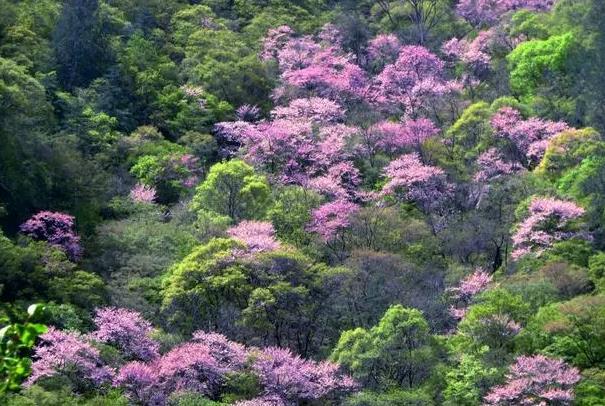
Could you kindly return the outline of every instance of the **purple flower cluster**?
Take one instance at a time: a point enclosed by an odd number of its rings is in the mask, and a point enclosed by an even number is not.
[[[47,211],[42,211],[33,216],[20,226],[20,231],[36,240],[46,241],[50,244],[59,248],[64,251],[71,260],[77,260],[81,257],[82,251],[80,243],[80,238],[76,233],[74,229],[75,225],[73,216],[64,213]]]
[[[107,308],[97,309],[94,320],[97,330],[91,334],[91,338],[99,342],[116,346],[129,359],[135,359],[144,361],[148,361],[159,357],[159,344],[150,338],[150,334],[153,330],[151,323],[141,317],[139,313],[125,309],[111,308]]]
[[[574,398],[573,388],[581,379],[579,371],[575,368],[571,367],[562,360],[553,359],[540,355],[518,357],[516,361],[510,368],[507,377],[507,381],[504,385],[493,387],[485,398],[486,405],[571,405]]]

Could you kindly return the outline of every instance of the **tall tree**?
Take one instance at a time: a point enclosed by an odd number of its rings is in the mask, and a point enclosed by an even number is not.
[[[58,76],[61,83],[67,90],[88,85],[92,80],[100,75],[103,71],[107,60],[108,52],[107,42],[101,27],[98,11],[99,5],[97,0],[68,0],[64,5],[54,33],[54,45],[58,66]]]

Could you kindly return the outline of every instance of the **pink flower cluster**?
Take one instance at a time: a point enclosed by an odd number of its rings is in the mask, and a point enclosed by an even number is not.
[[[381,34],[369,41],[367,49],[368,57],[372,63],[382,68],[385,64],[391,64],[395,62],[399,54],[402,45],[398,38],[393,34]]]
[[[299,400],[314,400],[349,392],[356,388],[356,383],[349,376],[338,374],[338,365],[325,361],[318,363],[303,359],[293,354],[289,350],[270,346],[259,353],[253,365],[253,369],[258,375],[264,388],[265,393],[269,395],[275,395],[289,403]]]
[[[489,284],[492,280],[492,276],[488,273],[481,269],[478,270],[462,279],[457,287],[451,288],[447,291],[451,292],[456,305],[452,305],[449,310],[451,315],[458,320],[464,318],[469,306],[476,295],[486,290]]]
[[[570,222],[579,218],[585,213],[584,209],[572,202],[559,200],[554,198],[546,197],[535,197],[531,202],[528,209],[528,216],[519,224],[515,233],[512,238],[514,250],[511,257],[518,259],[527,254],[533,251],[539,254],[550,247],[556,242],[578,236],[584,236],[580,233],[574,232],[567,229]]]
[[[151,323],[141,317],[139,313],[125,309],[108,307],[106,308],[97,309],[94,320],[97,330],[89,336],[94,340],[104,343],[116,346],[129,359],[136,359],[144,361],[149,361],[159,356],[159,344],[149,337],[153,330]]]
[[[371,102],[389,110],[396,108],[403,109],[406,116],[413,117],[425,110],[429,110],[439,99],[452,94],[460,90],[460,84],[445,80],[445,63],[426,48],[419,46],[405,46],[400,49],[399,54],[395,62],[386,66],[371,82],[366,96]]]
[[[343,236],[343,234],[350,225],[352,217],[359,209],[358,205],[345,200],[339,200],[327,203],[314,210],[313,209],[311,222],[307,226],[308,231],[316,233],[321,237],[323,241],[327,243]]]
[[[271,113],[273,120],[254,123],[240,121],[232,123],[218,123],[217,130],[221,136],[234,143],[241,146],[247,160],[275,175],[278,181],[286,184],[291,183],[305,185],[315,178],[320,178],[314,183],[321,184],[327,176],[333,182],[337,177],[332,167],[338,166],[342,169],[346,167],[350,173],[356,171],[349,161],[350,154],[347,150],[347,143],[359,130],[339,123],[344,117],[344,111],[338,103],[328,99],[316,97],[304,99],[295,99],[287,106],[278,106]],[[338,182],[342,188],[349,187]]]
[[[510,368],[507,377],[507,381],[504,385],[493,387],[484,399],[486,405],[571,405],[574,398],[573,387],[582,379],[578,369],[571,367],[562,360],[554,359],[539,355],[518,357],[514,364]]]
[[[261,112],[259,107],[247,104],[241,105],[243,106],[238,107],[235,113],[238,120],[241,121],[253,122],[258,120]]]
[[[41,336],[41,341],[35,349],[32,375],[24,385],[29,386],[45,378],[62,376],[70,380],[75,390],[83,392],[110,383],[123,389],[130,400],[138,404],[165,406],[171,394],[182,391],[197,393],[214,398],[218,397],[228,374],[234,372],[250,372],[257,376],[263,388],[261,397],[240,403],[252,405],[258,404],[283,405],[338,397],[357,388],[356,383],[349,377],[340,373],[338,365],[327,362],[304,360],[287,350],[276,348],[258,349],[253,347],[248,348],[217,333],[197,331],[189,342],[178,345],[163,355],[158,354],[159,345],[150,338],[151,325],[136,312],[124,309],[106,308],[98,310],[95,319],[97,330],[86,336],[75,333],[62,332],[51,327],[48,332]],[[103,343],[115,346],[124,358],[131,360],[116,371],[104,364],[95,343]]]
[[[526,157],[529,165],[539,162],[543,156],[550,139],[556,135],[570,128],[566,123],[539,119],[534,117],[526,120],[523,119],[519,111],[509,107],[503,107],[492,117],[491,124],[497,135],[510,140],[521,154]]]
[[[129,194],[130,199],[135,202],[142,203],[153,203],[157,197],[155,188],[150,186],[145,185],[141,183],[137,183],[131,190]]]
[[[502,16],[510,11],[521,9],[527,9],[537,11],[548,11],[553,5],[556,0],[460,0],[457,7],[458,14],[474,25],[492,25],[498,22]]]
[[[393,161],[386,167],[384,171],[388,181],[383,188],[383,194],[390,195],[402,195],[405,199],[416,202],[423,208],[427,210],[441,203],[452,194],[452,187],[447,181],[445,172],[440,168],[423,164],[417,153],[405,154]]]
[[[380,150],[391,154],[397,152],[401,153],[405,148],[412,147],[417,150],[423,142],[439,133],[439,129],[434,125],[432,121],[425,118],[421,118],[416,120],[410,119],[400,122],[382,121],[373,125],[368,130],[366,144],[371,145],[373,150]]]
[[[478,182],[488,182],[501,177],[515,173],[523,169],[521,165],[517,163],[505,161],[505,160],[501,153],[496,148],[491,148],[478,157],[477,162],[478,170],[475,175],[474,180]]]
[[[482,78],[490,69],[491,61],[491,57],[489,53],[491,47],[494,41],[494,30],[481,31],[472,41],[465,39],[452,38],[441,47],[444,54],[453,59],[462,62],[469,70],[473,77],[478,78]]]
[[[245,244],[250,251],[254,253],[258,252],[271,251],[278,249],[280,247],[280,243],[275,239],[275,231],[272,224],[270,222],[258,221],[249,221],[245,220],[227,230],[227,234],[233,238]]]
[[[33,216],[20,226],[20,231],[24,234],[36,240],[44,241],[63,250],[71,260],[75,260],[79,259],[82,253],[82,249],[80,245],[80,238],[75,232],[74,228],[75,226],[74,217],[65,213],[46,211],[41,211]]]
[[[251,348],[232,342],[221,334],[199,331],[194,333],[192,341],[178,346],[151,363],[131,362],[122,367],[114,380],[115,385],[124,388],[133,401],[148,404],[164,405],[169,395],[174,392],[189,391],[215,397],[223,384],[227,373],[244,370],[247,366],[248,360],[253,359],[251,371],[258,376],[263,388],[263,397],[237,403],[241,405],[283,405],[304,400],[316,400],[352,391],[356,388],[355,382],[347,376],[339,373],[337,365],[326,362],[317,363],[313,361],[304,360],[287,350],[276,348],[269,348],[262,350]]]
[[[25,383],[25,386],[29,386],[44,378],[60,375],[68,376],[79,389],[83,389],[93,386],[99,386],[111,381],[114,372],[102,363],[99,351],[86,341],[83,337],[76,333],[63,332],[49,326],[48,332],[40,336],[41,341],[35,349],[34,354],[34,361],[32,365],[32,373]]]
[[[303,98],[292,100],[288,106],[278,106],[274,108],[271,114],[274,119],[297,120],[302,120],[309,121],[316,124],[324,123],[337,122],[344,119],[345,113],[344,109],[337,103],[329,99],[317,97],[312,97],[308,98]]]

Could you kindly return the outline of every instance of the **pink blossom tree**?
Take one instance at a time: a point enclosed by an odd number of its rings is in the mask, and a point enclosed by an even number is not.
[[[519,111],[509,107],[503,107],[492,117],[491,124],[497,136],[503,137],[511,142],[516,150],[515,156],[526,166],[533,166],[540,161],[544,154],[549,140],[556,135],[569,129],[569,126],[565,123],[539,119],[534,117],[526,120],[523,119]]]
[[[409,117],[414,117],[424,111],[431,111],[432,105],[438,99],[450,94],[459,89],[459,85],[454,82],[447,81],[445,77],[445,63],[426,48],[419,46],[405,46],[401,48],[397,61],[384,67],[381,73],[374,77],[368,91],[367,96],[371,102],[389,110],[396,108],[400,109]]]
[[[317,124],[335,122],[341,121],[345,115],[345,110],[337,103],[329,99],[317,97],[311,97],[309,98],[303,98],[292,100],[288,106],[278,106],[273,109],[271,114],[274,119],[299,120],[303,120],[310,121]]]
[[[510,367],[505,384],[492,388],[484,399],[486,405],[497,405],[501,406],[510,405],[571,405],[574,398],[574,387],[581,379],[580,372],[575,368],[571,367],[563,361],[546,357],[542,355],[518,357],[514,364]]]
[[[280,243],[275,239],[275,231],[272,224],[270,222],[258,221],[249,221],[245,220],[227,230],[227,234],[233,238],[245,244],[250,251],[254,253],[258,252],[271,251],[278,249],[280,247]]]
[[[400,122],[382,121],[373,125],[368,129],[362,145],[363,150],[369,154],[381,151],[391,154],[398,153],[402,153],[406,148],[410,148],[420,153],[420,146],[423,142],[439,133],[439,129],[434,125],[432,121],[425,118],[421,118],[416,120],[410,119]]]
[[[382,69],[385,65],[394,63],[398,56],[402,44],[396,36],[392,34],[381,34],[369,41],[367,51],[370,62],[378,69]]]
[[[496,148],[491,148],[480,155],[477,160],[477,164],[478,170],[473,179],[478,182],[489,182],[498,178],[512,174],[522,170],[523,169],[521,165],[515,162],[506,161],[500,152]]]
[[[230,340],[222,334],[199,330],[193,333],[192,340],[193,342],[197,342],[208,346],[212,355],[217,361],[219,365],[230,370],[235,370],[243,368],[249,356],[248,349],[243,345]]]
[[[457,319],[462,319],[466,313],[470,304],[475,296],[485,290],[486,290],[489,284],[492,280],[492,276],[480,268],[475,271],[461,280],[458,286],[448,289],[456,303],[450,307],[450,314]]]
[[[48,332],[40,336],[41,341],[34,350],[34,361],[32,365],[32,373],[25,383],[25,386],[29,386],[44,378],[56,376],[66,376],[74,385],[76,390],[83,391],[110,382],[113,376],[113,371],[102,363],[99,351],[86,341],[84,337],[76,333],[63,332],[49,326]]]
[[[548,197],[534,197],[531,202],[528,208],[528,213],[526,217],[517,227],[516,231],[512,237],[514,251],[512,253],[513,259],[518,259],[534,251],[538,255],[552,246],[555,242],[575,237],[587,237],[584,233],[573,231],[569,226],[573,221],[578,219],[584,214],[585,210],[581,207],[572,202],[560,200]]]
[[[91,334],[91,338],[97,341],[115,346],[120,349],[126,358],[147,361],[157,358],[159,355],[159,344],[149,337],[153,330],[152,325],[137,312],[125,309],[108,307],[97,309],[94,320],[97,330]]]
[[[294,32],[288,25],[284,25],[273,29],[270,29],[263,40],[262,49],[260,57],[264,61],[277,59],[277,52],[282,49],[294,34]]]
[[[537,11],[548,11],[553,5],[556,0],[460,0],[457,7],[457,12],[470,23],[476,26],[483,25],[492,25],[498,22],[503,15],[511,11],[522,9],[527,9]]]
[[[80,244],[80,238],[75,231],[75,217],[64,213],[47,211],[42,211],[33,216],[20,226],[20,231],[24,234],[31,237],[36,240],[44,241],[63,250],[71,260],[78,260],[83,252]]]
[[[326,361],[318,363],[309,360],[305,360],[293,354],[289,350],[275,347],[269,347],[258,353],[252,368],[259,377],[265,394],[279,397],[288,403],[299,400],[316,400],[331,396],[336,398],[340,395],[356,389],[356,384],[350,377],[339,373],[338,365]]]
[[[314,210],[313,209],[311,222],[307,226],[308,231],[318,234],[325,243],[328,243],[336,241],[343,242],[346,231],[350,225],[352,216],[359,210],[358,206],[351,202],[343,200],[336,201],[327,203]]]
[[[162,406],[166,404],[167,399],[167,395],[161,387],[156,369],[154,365],[137,361],[133,361],[122,366],[113,381],[113,385],[124,389],[127,397],[133,402],[145,405],[156,406]]]
[[[438,207],[451,195],[452,187],[447,181],[445,172],[440,168],[423,164],[417,153],[405,154],[393,161],[385,168],[384,172],[388,181],[383,188],[383,194],[387,195],[391,195],[415,202],[427,213]]]
[[[129,196],[132,201],[139,203],[153,203],[157,197],[155,188],[150,186],[145,185],[141,183],[137,183],[130,191]]]

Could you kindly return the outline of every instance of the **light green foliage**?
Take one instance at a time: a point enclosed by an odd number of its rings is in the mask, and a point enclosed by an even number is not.
[[[311,236],[305,229],[306,225],[310,222],[312,209],[317,207],[321,202],[321,197],[316,193],[298,186],[291,186],[277,190],[273,205],[267,212],[267,216],[271,221],[275,228],[277,237],[281,240],[292,244],[298,247],[303,247],[310,244],[312,240]]]
[[[229,217],[235,221],[243,219],[258,219],[263,217],[268,206],[270,194],[270,187],[265,177],[257,174],[251,166],[242,161],[232,160],[222,163],[215,164],[210,170],[205,180],[197,188],[192,203],[192,210],[197,211],[208,211]]]
[[[526,328],[519,337],[519,342],[523,350],[530,352],[537,351],[553,356],[563,358],[577,366],[584,368],[597,367],[602,368],[605,362],[605,346],[603,345],[605,328],[605,298],[601,296],[579,296],[571,300],[558,304],[554,304],[541,308],[536,315],[532,317]]]
[[[462,354],[457,366],[447,372],[445,377],[446,387],[443,393],[444,399],[443,405],[448,406],[477,406],[481,404],[481,396],[498,374],[497,368],[489,368],[484,365],[481,360],[474,356],[469,354]]]
[[[558,179],[567,171],[574,168],[581,163],[584,159],[605,154],[605,144],[598,132],[593,129],[587,128],[588,129],[566,131],[556,136],[550,140],[544,156],[536,170],[537,174],[545,177],[552,181]]]
[[[249,256],[242,255],[244,247],[233,240],[217,238],[197,247],[185,258],[173,267],[165,281],[162,310],[171,327],[187,332],[209,327],[230,334],[251,334],[265,337],[268,344],[290,347],[303,354],[318,350],[334,341],[338,332],[339,321],[333,310],[338,304],[334,302],[334,295],[347,271],[341,268],[330,268],[323,264],[315,264],[307,257],[295,251],[286,249]]]
[[[492,129],[490,123],[492,111],[488,104],[484,102],[478,102],[467,107],[459,118],[447,131],[446,136],[451,142],[450,148],[455,167],[460,171],[464,171],[467,163],[478,156],[480,152],[484,151],[493,144]]]
[[[436,360],[436,354],[430,334],[428,325],[421,312],[415,309],[405,308],[400,305],[394,305],[387,310],[383,317],[377,325],[368,330],[360,328],[343,332],[338,343],[332,352],[331,359],[338,363],[355,377],[366,385],[382,389],[396,387],[413,388],[423,383],[430,375]]]
[[[436,404],[431,395],[430,394],[430,389],[427,390],[420,389],[416,390],[394,390],[387,392],[373,392],[365,391],[347,398],[343,404],[346,406],[431,406]]]
[[[511,52],[507,58],[509,64],[510,74],[510,81],[512,89],[519,94],[526,97],[530,97],[534,95],[538,87],[546,80],[549,74],[564,74],[567,58],[571,49],[574,45],[574,37],[572,33],[568,33],[560,35],[555,35],[545,40],[533,40],[521,43]]]
[[[0,331],[0,396],[6,392],[18,390],[23,380],[29,375],[31,368],[31,361],[30,357],[32,349],[38,336],[47,330],[46,326],[35,321],[40,318],[43,309],[42,305],[35,304],[28,307],[27,312],[27,320],[17,322],[6,317],[0,317],[0,324],[4,326]]]
[[[106,222],[97,230],[98,236],[95,246],[91,247],[91,266],[100,273],[107,269],[111,269],[111,274],[105,277],[112,303],[122,306],[136,309],[148,317],[157,314],[160,302],[159,293],[161,286],[160,278],[173,263],[185,257],[198,242],[193,227],[184,221],[193,221],[177,208],[173,208],[173,218],[169,221],[165,221],[160,211],[153,206],[133,213],[128,217]]]
[[[84,398],[73,394],[66,388],[60,388],[46,389],[39,386],[35,385],[17,394],[8,396],[4,399],[7,406],[37,406],[41,405],[50,406],[127,406],[129,403],[119,390],[109,390],[108,393],[95,395],[89,398]]]

